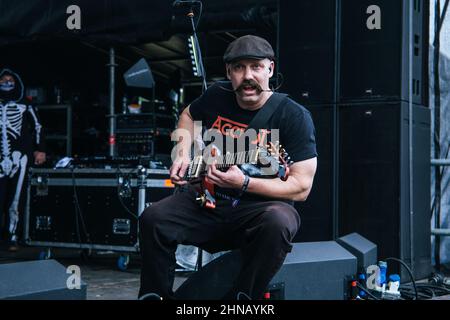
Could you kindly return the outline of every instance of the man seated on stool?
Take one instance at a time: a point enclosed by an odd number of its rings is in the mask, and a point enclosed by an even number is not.
[[[265,132],[278,129],[280,141],[294,162],[290,167],[289,179],[249,177],[234,164],[225,172],[218,170],[215,163],[208,165],[206,181],[215,185],[216,208],[199,206],[196,200],[196,193],[192,188],[164,199],[147,208],[140,217],[141,247],[143,262],[139,296],[168,299],[175,298],[172,290],[176,263],[175,252],[178,244],[193,245],[211,252],[240,249],[242,256],[242,266],[234,287],[224,295],[224,299],[236,299],[244,294],[252,299],[261,299],[270,281],[282,265],[287,253],[291,251],[291,242],[300,226],[300,218],[292,202],[306,200],[312,187],[317,164],[317,157],[314,128],[310,113],[302,106],[287,97],[267,123]],[[211,130],[220,131],[225,135],[238,137],[238,132],[244,132],[248,125],[274,93],[269,88],[269,79],[273,76],[275,68],[273,48],[266,40],[256,36],[248,35],[237,39],[228,46],[224,58],[228,82],[219,82],[213,85],[200,97],[184,110],[177,127],[189,131],[191,139],[183,139],[177,144],[178,150],[170,171],[171,180],[178,185],[187,185],[184,177],[190,162],[189,154],[194,134],[194,121],[198,121]],[[233,133],[225,129],[233,127]]]

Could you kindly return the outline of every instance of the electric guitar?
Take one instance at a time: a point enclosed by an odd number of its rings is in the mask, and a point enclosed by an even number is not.
[[[202,154],[193,158],[190,163],[184,178],[185,180],[194,185],[200,185],[196,200],[201,206],[212,209],[215,208],[216,201],[215,199],[214,184],[206,181],[207,170],[207,166],[213,159],[217,161],[216,168],[222,171],[226,171],[232,166],[237,165],[242,172],[251,177],[273,178],[278,177],[283,181],[287,181],[289,174],[289,167],[292,163],[288,154],[281,146],[278,147],[272,143],[266,147],[258,146],[251,150],[235,153],[227,153],[220,156],[218,148],[212,147],[210,155],[206,156]]]

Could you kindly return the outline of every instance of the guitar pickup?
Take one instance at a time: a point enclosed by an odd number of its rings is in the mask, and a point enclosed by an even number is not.
[[[201,168],[203,163],[203,157],[201,156],[196,156],[192,162],[192,167],[190,168],[189,179],[190,180],[194,179],[199,177],[201,172]]]

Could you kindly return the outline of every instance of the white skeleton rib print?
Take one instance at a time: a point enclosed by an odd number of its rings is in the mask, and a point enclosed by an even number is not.
[[[18,150],[12,150],[13,146],[18,142],[21,137],[22,129],[24,118],[24,112],[29,111],[33,120],[36,133],[36,143],[39,144],[40,140],[41,125],[38,121],[37,117],[32,107],[27,107],[26,105],[11,102],[4,104],[0,104],[0,128],[2,143],[0,158],[0,178],[13,178],[19,171],[19,175],[13,200],[9,208],[9,232],[14,238],[19,218],[18,207],[22,188],[26,172],[28,157],[27,155]]]
[[[4,176],[13,177],[20,165],[21,152],[11,150],[12,141],[16,140],[20,137],[23,121],[23,114],[27,108],[25,105],[12,103],[1,105],[0,112],[0,125],[2,144],[0,168],[0,179]]]

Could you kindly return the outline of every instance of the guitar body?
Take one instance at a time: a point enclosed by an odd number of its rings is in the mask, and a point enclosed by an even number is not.
[[[214,190],[215,186],[213,183],[209,182],[206,180],[206,176],[205,175],[202,179],[202,185],[204,189],[203,192],[210,195],[213,198],[209,200],[207,196],[206,202],[204,205],[206,208],[213,209],[215,208],[215,192]]]

